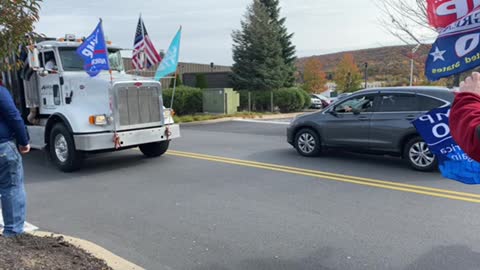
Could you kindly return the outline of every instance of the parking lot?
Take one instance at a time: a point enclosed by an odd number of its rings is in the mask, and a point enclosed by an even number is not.
[[[90,240],[147,269],[182,269],[209,270],[244,269],[407,269],[477,269],[480,264],[480,244],[478,208],[480,201],[480,187],[466,185],[443,179],[439,173],[422,173],[411,170],[399,158],[371,156],[332,151],[318,158],[302,158],[285,140],[286,123],[236,121],[204,125],[182,126],[182,138],[172,143],[170,153],[158,159],[145,159],[137,149],[94,156],[88,159],[83,170],[72,174],[61,173],[48,163],[43,153],[36,151],[25,158],[27,191],[29,196],[28,221],[44,230],[62,233]]]

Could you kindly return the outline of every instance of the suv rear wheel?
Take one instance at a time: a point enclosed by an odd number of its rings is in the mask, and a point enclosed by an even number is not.
[[[403,155],[404,157],[412,168],[419,171],[432,171],[436,168],[438,163],[436,158],[434,154],[430,152],[428,146],[421,137],[417,136],[409,140],[405,146]]]
[[[303,156],[309,157],[318,156],[321,152],[321,143],[320,138],[317,133],[310,129],[303,129],[298,131],[295,137],[294,145],[298,153]]]

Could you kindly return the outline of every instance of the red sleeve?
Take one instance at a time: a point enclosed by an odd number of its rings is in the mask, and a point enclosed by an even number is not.
[[[457,93],[450,113],[449,122],[450,127],[453,138],[460,147],[473,159],[480,162],[480,139],[479,135],[480,127],[480,95],[469,93]]]

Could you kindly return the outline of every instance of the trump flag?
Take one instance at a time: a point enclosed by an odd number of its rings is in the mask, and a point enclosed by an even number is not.
[[[480,65],[480,8],[476,8],[466,16],[449,25],[440,32],[438,37],[433,45],[426,62],[425,73],[426,77],[431,81],[436,81],[442,78],[448,77],[452,75],[467,71]]]
[[[97,26],[91,35],[87,37],[84,41],[78,48],[76,52],[84,61],[84,68],[87,73],[92,77],[96,76],[103,70],[110,70],[107,47],[104,36],[101,19]]]
[[[429,23],[431,26],[439,30],[443,29],[452,23],[465,16],[480,5],[480,0],[427,0],[427,11]]]
[[[453,139],[450,133],[449,123],[450,107],[441,108],[435,109],[426,114],[421,116],[416,120],[413,123],[419,133],[427,144],[430,151],[437,157],[441,173],[446,178],[458,181],[467,184],[480,184],[480,163],[473,160],[461,149]]]

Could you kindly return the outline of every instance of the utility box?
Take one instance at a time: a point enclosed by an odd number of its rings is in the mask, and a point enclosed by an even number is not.
[[[203,89],[203,113],[222,114],[233,114],[237,112],[240,105],[240,97],[239,93],[230,88],[225,88],[223,89]]]

